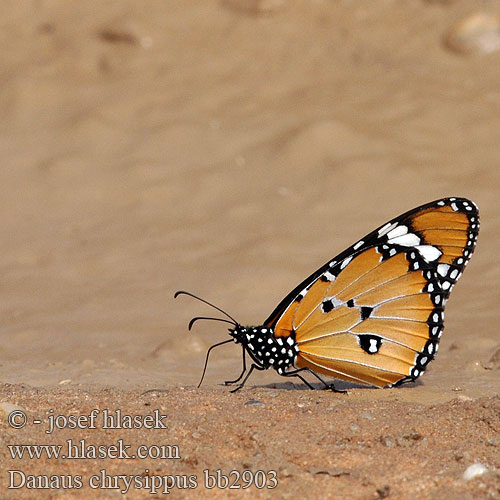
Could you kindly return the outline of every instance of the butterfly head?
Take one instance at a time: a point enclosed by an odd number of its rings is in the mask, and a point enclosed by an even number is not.
[[[245,327],[237,323],[236,323],[234,327],[228,329],[229,333],[229,334],[233,339],[235,343],[244,345],[245,339],[245,338],[249,329],[249,327]]]
[[[237,323],[233,328],[229,328],[229,335],[233,338],[234,342],[239,344],[246,348],[250,352],[258,352],[257,346],[261,344],[265,344],[274,337],[272,328],[265,326],[244,326]]]

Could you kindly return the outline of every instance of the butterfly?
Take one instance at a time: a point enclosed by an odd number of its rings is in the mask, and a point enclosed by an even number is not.
[[[324,387],[338,392],[333,384],[324,380],[323,375],[358,384],[386,387],[413,381],[422,376],[430,362],[436,357],[443,330],[444,308],[451,291],[470,259],[475,248],[480,224],[476,203],[464,198],[451,197],[437,200],[406,212],[373,231],[321,267],[301,283],[283,299],[263,324],[258,326],[243,326],[222,309],[189,292],[179,291],[173,296],[189,295],[222,312],[226,318],[194,317],[189,324],[189,331],[196,321],[203,319],[230,323],[229,339],[211,346],[207,353],[200,386],[203,380],[211,351],[221,345],[234,341],[243,348],[243,368],[239,377],[225,384],[239,384],[233,392],[242,388],[254,370],[274,369],[282,376],[300,378],[310,389],[314,388],[303,376],[308,373],[318,379]],[[247,356],[252,362],[247,370]]]

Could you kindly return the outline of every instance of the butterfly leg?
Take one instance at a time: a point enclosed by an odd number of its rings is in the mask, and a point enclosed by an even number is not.
[[[242,348],[243,356],[243,367],[242,371],[240,375],[237,379],[223,382],[226,385],[231,385],[236,383],[240,381],[244,375],[246,371],[246,353],[244,348]]]
[[[206,357],[205,363],[201,379],[197,387],[199,388],[201,385],[205,375],[207,367],[210,354],[213,349],[224,344],[226,344],[233,341],[232,339],[228,339],[228,340],[221,342],[215,344],[210,347],[207,352]]]
[[[307,367],[306,367],[285,373],[284,376],[296,376],[303,380],[309,388],[314,390],[314,387],[309,384],[302,376],[298,374],[299,372],[306,371],[313,375],[324,385],[323,389],[328,389],[338,393],[342,393],[346,394],[348,392],[345,390],[340,390],[336,389],[333,383],[328,383],[314,371]]]
[[[252,364],[249,371],[248,372],[243,380],[243,382],[236,388],[230,391],[232,393],[234,393],[241,389],[245,384],[248,379],[252,373],[254,369],[262,370],[266,369],[265,368],[256,364]]]
[[[311,390],[314,390],[314,387],[304,378],[297,372],[299,372],[305,369],[304,368],[302,369],[294,370],[294,371],[286,373],[283,373],[282,376],[287,377],[297,377],[303,381]]]
[[[328,383],[320,376],[315,372],[309,368],[307,366],[306,370],[308,371],[324,384],[324,389],[328,389],[333,391],[334,392],[338,393],[347,394],[347,390],[340,390],[336,389],[334,383]]]

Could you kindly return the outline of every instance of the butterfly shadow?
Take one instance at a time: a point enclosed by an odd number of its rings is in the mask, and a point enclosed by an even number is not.
[[[260,388],[286,390],[309,391],[311,389],[301,382],[295,382],[287,381],[285,382],[274,382],[259,386],[255,386],[252,388]],[[339,391],[347,391],[355,389],[372,390],[377,387],[336,380],[335,383],[335,389]],[[400,390],[410,389],[422,385],[421,380],[416,380],[416,381],[403,384],[393,388]],[[317,383],[311,383],[311,386],[318,390],[328,390],[319,382]]]

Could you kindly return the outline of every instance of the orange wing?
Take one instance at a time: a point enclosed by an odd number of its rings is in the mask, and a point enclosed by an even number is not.
[[[308,367],[317,372],[353,382],[375,385],[381,387],[415,379],[423,374],[428,364],[436,355],[443,327],[444,306],[451,290],[473,253],[479,228],[478,210],[474,203],[462,198],[447,198],[430,203],[406,213],[374,231],[321,268],[290,293],[265,323],[274,327],[276,337],[293,335],[298,343],[299,351],[296,362],[297,368]]]

